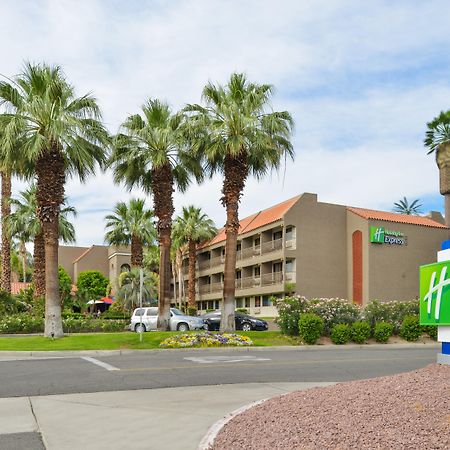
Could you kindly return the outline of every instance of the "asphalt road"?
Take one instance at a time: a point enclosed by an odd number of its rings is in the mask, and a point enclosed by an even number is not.
[[[118,355],[92,355],[88,357],[71,355],[52,358],[46,357],[29,357],[23,360],[0,355],[0,398],[49,395],[54,394],[83,393],[175,387],[245,383],[343,381],[375,377],[413,370],[435,362],[438,351],[437,346],[428,346],[409,348],[405,346],[400,348],[377,346],[360,348],[334,347],[325,348],[304,348],[215,349],[160,351],[141,351]]]

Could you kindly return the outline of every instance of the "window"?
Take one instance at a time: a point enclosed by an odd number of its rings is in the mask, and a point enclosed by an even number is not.
[[[215,300],[215,309],[220,309],[220,307],[219,300]]]
[[[293,227],[291,226],[287,227],[286,228],[286,240],[291,240],[293,237]]]
[[[122,273],[125,272],[129,272],[131,269],[130,265],[128,264],[122,264],[120,268],[120,272]]]
[[[245,308],[250,308],[250,299],[251,298],[247,297],[245,299]]]
[[[273,263],[273,273],[280,272],[282,272],[282,262],[276,262],[278,263]]]
[[[222,247],[221,250],[221,255],[224,256],[225,256],[225,247]]]
[[[241,298],[236,298],[236,308],[243,308],[243,300],[245,299]]]
[[[260,277],[260,266],[255,266],[254,269],[254,277]]]
[[[281,231],[277,231],[273,233],[273,240],[281,239],[282,237],[282,231],[280,230]]]
[[[270,297],[268,296],[263,296],[263,306],[272,306],[272,301]]]
[[[135,316],[143,316],[145,311],[144,309],[137,309],[134,313]]]
[[[258,237],[254,239],[254,247],[256,247],[260,246],[260,237]]]
[[[236,279],[241,279],[242,275],[242,274],[241,270],[237,270],[239,271],[236,271]]]
[[[214,301],[208,301],[208,309],[214,309]]]
[[[293,260],[290,260],[286,261],[286,263],[285,268],[286,272],[293,272],[294,268],[294,262]]]
[[[236,247],[236,249],[238,252],[241,251],[241,243],[238,243]]]
[[[149,316],[157,316],[158,314],[158,308],[149,308],[146,315]]]
[[[204,310],[208,309],[207,308],[207,303],[206,301],[202,301],[201,303],[202,305],[201,309]]]
[[[256,296],[255,299],[255,307],[261,307],[261,298],[260,296]]]

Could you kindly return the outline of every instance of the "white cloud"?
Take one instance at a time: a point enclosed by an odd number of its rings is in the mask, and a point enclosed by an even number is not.
[[[233,70],[245,71],[251,80],[273,83],[277,89],[274,107],[291,111],[297,123],[294,139],[297,155],[296,161],[287,167],[285,179],[275,176],[258,184],[249,180],[240,211],[245,215],[305,191],[317,192],[321,200],[385,209],[402,196],[422,197],[437,192],[437,171],[432,157],[426,155],[421,143],[425,123],[442,109],[447,109],[450,90],[447,76],[450,60],[445,50],[450,42],[447,23],[450,7],[446,1],[410,2],[339,0],[303,1],[188,1],[156,2],[152,1],[50,0],[40,2],[0,0],[2,27],[0,31],[1,73],[8,75],[17,73],[25,60],[60,63],[80,94],[93,90],[100,102],[108,126],[113,133],[128,114],[135,113],[148,96],[167,99],[176,109],[188,102],[199,102],[202,87],[208,80],[224,82]],[[76,223],[79,244],[102,243],[105,210],[112,209],[115,202],[130,197],[124,189],[113,185],[110,174],[100,174],[81,187],[75,180],[68,183],[67,192],[80,213]],[[217,178],[199,187],[194,185],[185,195],[175,194],[176,210],[189,203],[200,204],[221,226],[225,221],[220,199],[221,180]],[[391,161],[375,170],[375,163]]]

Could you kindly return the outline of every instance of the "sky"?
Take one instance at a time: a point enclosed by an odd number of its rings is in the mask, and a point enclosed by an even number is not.
[[[19,73],[27,61],[60,65],[79,96],[91,91],[99,101],[107,128],[114,134],[127,116],[138,112],[148,97],[166,100],[175,111],[188,103],[200,103],[202,89],[207,82],[225,83],[232,72],[244,72],[252,82],[274,84],[273,110],[288,110],[296,121],[292,140],[296,154],[295,161],[261,181],[248,180],[240,206],[241,218],[304,192],[317,192],[320,201],[390,211],[394,203],[405,196],[410,200],[420,199],[423,214],[433,209],[443,212],[443,200],[439,193],[438,172],[433,155],[428,155],[423,143],[427,122],[450,106],[450,36],[448,29],[450,1],[388,0],[242,0],[0,0],[0,75],[9,77]],[[105,215],[111,212],[116,202],[144,195],[113,184],[111,172],[93,176],[83,185],[76,180],[69,180],[66,187],[69,203],[79,211],[76,221],[77,245],[103,244]],[[221,228],[225,221],[225,213],[220,203],[222,180],[216,177],[200,185],[192,185],[185,194],[175,192],[176,215],[184,205],[199,205]],[[26,185],[16,181],[13,188],[16,193]]]

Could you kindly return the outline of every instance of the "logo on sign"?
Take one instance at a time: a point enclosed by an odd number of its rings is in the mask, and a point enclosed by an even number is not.
[[[406,239],[402,232],[396,231],[387,230],[383,227],[378,227],[370,226],[370,243],[384,244],[383,243],[399,245],[405,245]]]
[[[447,261],[443,263],[437,263],[426,266],[420,268],[420,321],[421,325],[450,325],[450,288],[447,287],[450,286],[450,265]]]

